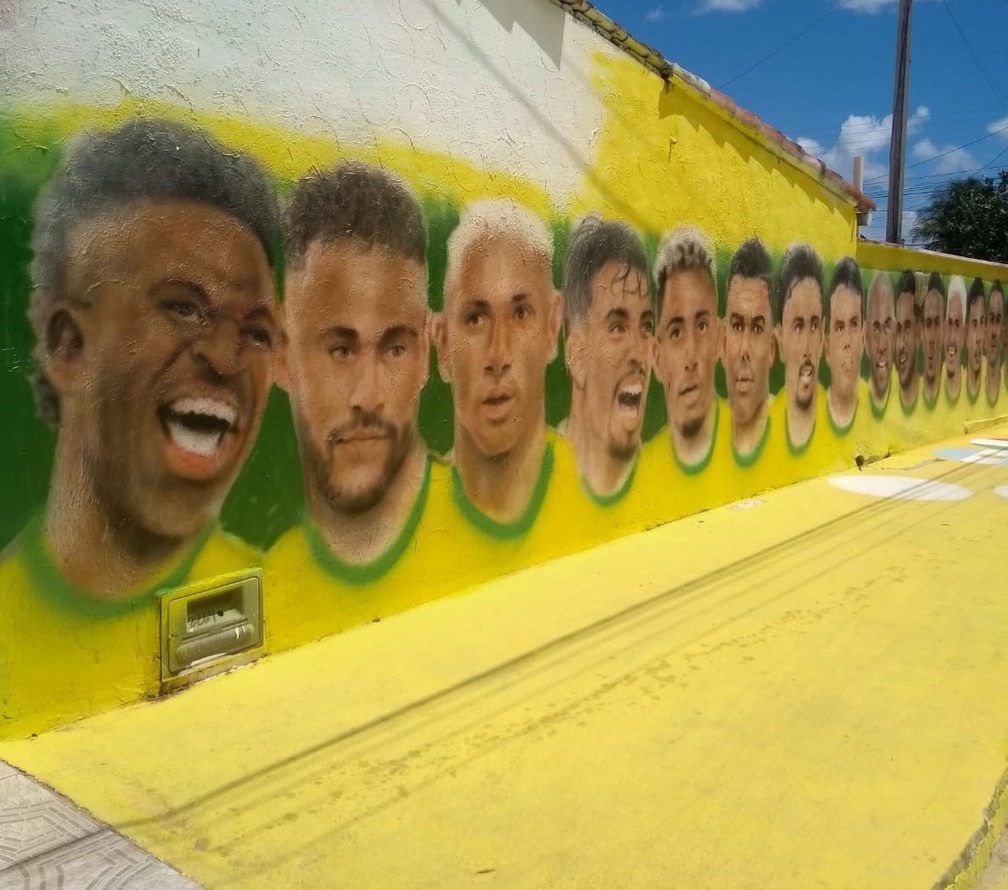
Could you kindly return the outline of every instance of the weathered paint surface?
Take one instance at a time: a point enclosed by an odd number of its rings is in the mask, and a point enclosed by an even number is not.
[[[0,516],[0,735],[26,735],[160,691],[158,601],[164,591],[254,565],[264,568],[265,651],[279,651],[694,512],[961,431],[963,426],[1005,413],[1003,268],[857,243],[854,200],[680,79],[667,84],[545,0],[297,4],[248,10],[187,2],[67,7],[56,17],[17,3],[4,14],[5,103],[0,112],[0,300],[3,305],[0,462],[9,469]],[[901,402],[898,333],[902,272],[912,271],[912,365]],[[31,382],[33,368],[48,379],[49,424],[38,415]],[[983,345],[979,366],[968,330],[979,297]],[[915,398],[926,377],[941,390],[956,367],[947,398]],[[927,330],[941,339],[937,370],[926,361]],[[958,328],[948,294],[961,291]]]

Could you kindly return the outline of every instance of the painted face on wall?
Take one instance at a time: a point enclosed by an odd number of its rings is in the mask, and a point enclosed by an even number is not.
[[[216,514],[255,439],[271,381],[275,328],[272,280],[263,249],[251,231],[221,210],[191,202],[141,201],[85,223],[73,232],[63,278],[66,292],[86,300],[88,305],[57,311],[48,322],[48,336],[61,344],[48,370],[61,396],[60,436],[73,438],[105,509],[115,521],[128,521],[148,532],[167,537],[188,538]]]
[[[881,281],[878,285],[871,288],[868,298],[866,321],[866,343],[870,366],[872,390],[877,400],[883,400],[888,389],[891,373],[895,321],[891,286],[886,286],[886,281]]]
[[[970,307],[967,320],[966,342],[967,350],[967,359],[970,377],[974,381],[979,380],[984,350],[984,309],[982,299],[975,299]]]
[[[944,341],[946,373],[949,379],[955,381],[961,369],[961,354],[965,339],[964,322],[964,309],[962,295],[957,292],[948,294],[948,303],[944,334]]]
[[[700,432],[714,402],[714,374],[718,353],[717,302],[713,278],[704,270],[695,268],[671,272],[664,283],[657,343],[657,371],[665,391],[669,422],[688,440]]]
[[[901,387],[906,388],[910,386],[913,380],[916,368],[918,329],[914,306],[915,294],[908,292],[903,292],[898,295],[896,302],[896,365]]]
[[[737,275],[729,281],[724,324],[722,359],[725,368],[729,403],[734,417],[739,424],[751,423],[769,397],[769,372],[773,359],[773,341],[770,310],[770,292],[767,283],[759,278],[745,278]]]
[[[922,340],[924,356],[924,377],[929,384],[933,384],[937,379],[942,363],[942,339],[943,331],[942,308],[942,298],[939,291],[932,289],[925,295]]]
[[[591,302],[586,317],[573,331],[568,346],[574,360],[574,372],[581,385],[587,415],[604,425],[605,442],[599,442],[615,460],[629,460],[639,448],[645,400],[652,365],[654,318],[646,277],[639,271],[618,262],[609,262],[599,270],[593,281]]]
[[[544,371],[555,352],[561,319],[560,297],[552,287],[546,262],[518,242],[497,236],[478,241],[463,258],[454,281],[448,282],[437,343],[440,373],[452,387],[457,422],[485,457],[503,456],[544,427]]]
[[[830,387],[838,394],[845,397],[854,395],[859,377],[860,358],[864,345],[861,312],[861,294],[842,284],[834,290],[830,298],[830,315],[829,328],[825,340],[825,354],[831,377]]]
[[[428,373],[428,347],[425,268],[414,260],[347,238],[334,242],[312,241],[301,263],[288,270],[284,311],[285,343],[280,352],[278,379],[289,390],[306,483],[339,513],[353,514],[369,509],[380,502],[399,471],[417,436],[416,415],[420,393]]]
[[[998,290],[992,290],[989,296],[986,323],[985,351],[989,365],[993,367],[997,366],[1003,339],[1004,329],[1004,298],[1002,292]]]
[[[789,403],[801,411],[809,410],[816,394],[818,364],[822,350],[823,339],[822,326],[822,296],[819,284],[813,278],[804,278],[794,284],[784,304],[779,332],[780,354],[785,367],[785,384]]]

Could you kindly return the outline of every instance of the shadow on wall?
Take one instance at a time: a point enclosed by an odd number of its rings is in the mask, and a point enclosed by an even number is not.
[[[550,4],[522,2],[514,0],[482,0],[482,4],[497,20],[505,28],[511,33],[515,24],[519,25],[522,29],[550,59],[558,71],[561,66],[565,27],[568,19],[564,11]]]
[[[718,114],[705,104],[694,100],[681,88],[674,83],[664,83],[658,92],[657,116],[661,121],[673,116],[678,118],[677,126],[687,127],[696,133],[704,132],[719,149],[730,148],[743,166],[754,160],[769,173],[776,171],[791,188],[806,195],[815,202],[835,211],[844,202],[823,187],[812,187],[809,176],[783,161],[753,138],[720,118]],[[717,189],[724,174],[722,169],[716,168],[706,171],[698,171],[694,167],[686,181],[695,181],[696,186],[704,190]],[[675,154],[675,143],[669,143],[669,162]],[[627,119],[623,125],[629,128],[640,125]]]

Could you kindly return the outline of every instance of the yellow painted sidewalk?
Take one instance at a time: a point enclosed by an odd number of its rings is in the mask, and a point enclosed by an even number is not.
[[[1008,761],[1008,500],[993,490],[1008,483],[1008,467],[934,461],[931,448],[889,459],[852,476],[900,475],[961,485],[971,496],[959,501],[902,501],[845,492],[820,479],[677,522],[238,670],[163,701],[125,708],[28,741],[2,743],[0,756],[33,773],[207,888],[397,887],[744,888],[932,888],[972,841]]]

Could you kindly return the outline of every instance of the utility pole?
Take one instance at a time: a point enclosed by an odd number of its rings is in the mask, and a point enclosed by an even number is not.
[[[891,243],[900,244],[902,240],[902,214],[907,118],[907,86],[908,80],[911,6],[912,0],[900,0],[898,12],[891,142],[889,160],[889,183],[887,213],[886,240]]]

